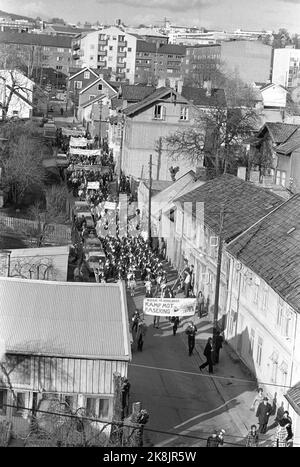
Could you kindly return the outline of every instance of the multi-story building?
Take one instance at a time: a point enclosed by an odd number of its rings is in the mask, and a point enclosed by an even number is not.
[[[28,32],[34,30],[38,26],[40,26],[40,22],[31,18],[24,17],[17,15],[1,12],[3,13],[0,16],[0,32],[8,31],[23,32]]]
[[[182,63],[182,74],[184,82],[190,82],[198,85],[203,84],[204,81],[211,80],[216,72],[220,64],[221,54],[221,44],[213,44],[210,45],[186,46],[186,53]]]
[[[81,35],[79,42],[79,38],[74,38],[73,49],[77,51],[73,56],[74,60],[78,60],[78,66],[85,67],[89,67],[97,69],[107,69],[112,75],[115,80],[120,81],[127,81],[131,84],[134,84],[135,68],[136,46],[137,39],[135,35],[128,34],[118,27],[110,27],[96,31]]]
[[[209,44],[216,44],[215,33],[213,32],[198,32],[177,32],[169,33],[168,37],[171,44],[184,45],[188,45]]]
[[[137,41],[135,71],[135,83],[146,83],[157,84],[159,79],[173,78],[182,79],[182,64],[185,54],[185,47],[171,44],[163,45],[159,47],[155,43],[151,43],[144,41]]]
[[[5,32],[0,32],[0,43],[6,47],[10,54],[14,49],[20,56],[24,55],[24,63],[20,65],[27,66],[29,70],[35,67],[46,68],[50,67],[64,73],[68,73],[71,66],[73,67],[71,47],[71,37],[54,36],[41,34],[36,34]]]
[[[62,36],[74,37],[78,35],[83,33],[87,33],[93,30],[92,28],[79,28],[75,26],[59,24],[48,24],[44,27],[43,32],[43,34],[47,34],[57,36],[57,35]]]
[[[222,42],[221,47],[221,61],[224,67],[224,70],[230,74],[237,73],[242,80],[247,83],[258,82],[266,83],[270,80],[272,55],[272,47],[264,44],[258,41],[239,40],[237,41]]]
[[[300,309],[299,294],[300,278],[299,261],[299,231],[300,197],[298,193],[285,203],[278,207],[228,245],[227,252],[229,263],[229,291],[227,305],[227,324],[225,334],[226,340],[234,349],[238,355],[256,377],[259,385],[281,411],[288,410],[293,422],[293,429],[295,444],[300,437],[300,385],[300,340],[299,313]]]
[[[289,48],[285,48],[275,49],[274,52],[273,64],[272,73],[272,82],[286,87],[296,87],[300,85],[300,49]]]

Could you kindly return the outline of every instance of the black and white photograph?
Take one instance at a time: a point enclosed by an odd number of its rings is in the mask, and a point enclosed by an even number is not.
[[[199,462],[204,447],[300,447],[300,0],[0,0],[0,447],[69,448],[71,463],[81,453],[86,462],[131,464]]]

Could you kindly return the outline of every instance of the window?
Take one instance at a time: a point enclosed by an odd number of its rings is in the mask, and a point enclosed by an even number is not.
[[[279,298],[277,310],[277,317],[276,322],[277,326],[281,328],[282,324],[283,314],[283,303],[282,299]]]
[[[126,73],[129,73],[130,71],[130,69],[126,69]]]
[[[58,56],[57,59],[57,61],[62,61],[62,57],[60,56]]]
[[[129,46],[127,50],[129,51],[127,52],[129,52],[133,51],[132,50],[131,46],[130,48]]]
[[[118,38],[119,42],[124,42],[125,40],[125,36],[123,36],[119,35]]]
[[[257,283],[255,283],[254,286],[254,294],[253,301],[256,305],[258,302],[259,288],[259,284]]]
[[[94,60],[94,56],[90,56],[90,59],[91,61]]]
[[[84,79],[90,79],[90,73],[91,72],[88,71],[84,72]]]
[[[113,50],[113,46],[109,46],[109,50],[112,51]]]
[[[268,303],[268,295],[269,295],[267,286],[265,286],[263,290],[262,305],[262,307],[263,311],[267,311]]]
[[[117,40],[117,37],[115,36],[112,37],[113,40]]]
[[[235,320],[236,315],[234,310],[231,310],[229,317],[229,332],[231,336],[234,332],[234,328]]]
[[[255,332],[252,328],[250,333],[249,348],[249,353],[252,357],[253,356],[253,352],[255,339]]]
[[[276,384],[277,380],[278,366],[278,362],[279,356],[277,352],[275,351],[274,351],[271,356],[272,364],[272,370],[271,381]]]
[[[22,392],[17,392],[16,395],[16,400],[14,400],[14,404],[13,415],[19,415],[23,413],[23,409],[25,408],[25,399],[26,393]]]
[[[57,48],[57,52],[62,53],[64,52],[64,49],[62,48]]]
[[[103,89],[103,85],[101,84],[98,85],[98,90],[102,90]]]
[[[188,120],[189,108],[187,106],[183,106],[181,107],[180,116],[180,120],[184,120],[186,121]]]
[[[280,185],[285,187],[286,185],[286,172],[284,171],[277,170],[276,173],[276,185]]]
[[[288,368],[288,364],[284,361],[283,360],[279,368],[279,369],[281,373],[281,384],[284,386],[286,386],[287,380]]]
[[[110,398],[105,398],[87,397],[86,402],[86,406],[87,416],[98,418],[103,420],[104,419],[108,419],[109,415]]]
[[[50,48],[48,47],[43,47],[43,50],[46,51],[50,51]]]
[[[61,66],[56,66],[57,71],[58,70],[62,70],[63,67]]]
[[[164,106],[160,104],[156,104],[154,108],[154,119],[165,119],[165,108]]]
[[[96,98],[96,95],[90,95],[89,97],[89,101],[91,101]]]
[[[13,111],[13,115],[19,116],[17,115],[19,115],[19,111],[15,110]]]
[[[7,395],[7,390],[1,389],[0,392],[0,413],[1,415],[5,415],[6,413]]]
[[[257,366],[261,366],[262,353],[263,339],[260,337],[258,337],[257,348],[256,363],[259,365]]]
[[[76,89],[81,89],[82,87],[82,81],[75,81],[74,85]]]

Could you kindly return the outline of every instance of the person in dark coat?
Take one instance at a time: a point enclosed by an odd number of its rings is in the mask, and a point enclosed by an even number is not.
[[[185,332],[188,336],[188,342],[189,356],[191,356],[193,352],[193,350],[195,346],[195,336],[197,331],[197,327],[195,326],[193,322],[190,322]]]
[[[259,429],[260,433],[265,434],[267,430],[267,426],[272,409],[272,405],[268,402],[268,398],[264,397],[263,401],[259,405],[256,413],[256,417],[258,417]]]
[[[173,322],[173,334],[175,337],[177,330],[177,329],[180,323],[180,320],[178,316],[173,316],[171,319],[172,324]]]
[[[219,356],[220,350],[222,347],[223,342],[224,340],[222,334],[218,331],[216,335],[215,349],[214,356],[214,363],[219,363]]]
[[[208,340],[203,353],[206,358],[206,362],[199,366],[200,371],[201,371],[207,366],[209,366],[209,373],[213,373],[212,350],[213,351],[212,339],[211,336]]]

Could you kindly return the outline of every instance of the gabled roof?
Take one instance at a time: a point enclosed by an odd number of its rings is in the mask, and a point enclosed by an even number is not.
[[[226,105],[226,99],[224,89],[212,89],[211,96],[206,96],[206,89],[186,86],[182,87],[181,95],[191,102],[197,106],[203,106],[207,107],[217,105]]]
[[[79,69],[76,73],[75,73],[70,76],[69,75],[69,80],[71,80],[76,77],[80,74],[84,72],[88,71],[93,74],[96,78],[99,78],[99,75],[92,69],[88,67],[87,67]]]
[[[226,174],[208,181],[203,185],[196,189],[187,193],[175,200],[183,205],[186,202],[204,202],[204,216],[205,222],[217,235],[219,232],[220,210],[223,203],[225,208],[223,235],[225,241],[228,242],[244,231],[283,202],[282,198],[265,189],[256,186],[250,182],[247,182],[232,175]]]
[[[89,100],[81,104],[81,107],[86,108],[94,104],[99,101],[101,101],[105,96],[106,98],[105,94],[102,94],[98,96],[91,100]]]
[[[291,154],[292,152],[300,147],[300,126],[298,126],[298,128],[290,137],[286,142],[280,145],[276,148],[276,152],[286,155]]]
[[[67,48],[71,48],[71,42],[72,38],[69,36],[62,36],[58,35],[56,36],[44,34],[24,33],[19,33],[4,31],[6,32],[0,32],[0,43],[27,45],[34,45],[52,47]]]
[[[184,57],[186,50],[186,46],[173,44],[165,44],[160,47],[159,48],[157,51],[158,54],[170,54],[183,55]]]
[[[158,193],[167,188],[171,186],[174,182],[169,180],[152,180],[152,196],[157,193]],[[142,180],[146,188],[149,188],[149,182],[146,178],[146,180]]]
[[[286,93],[288,93],[287,89],[281,85],[273,83],[267,83],[260,87],[260,91],[262,92],[274,86],[282,88]]]
[[[138,85],[131,85],[123,84],[121,85],[122,95],[122,99],[127,101],[130,102],[136,102],[140,101],[144,99],[150,95],[153,94],[156,88],[154,86]]]
[[[79,34],[83,32],[87,32],[92,31],[94,30],[91,28],[80,28],[74,27],[67,25],[56,24],[52,24],[47,26],[47,28],[51,28],[51,29],[57,32],[71,33],[75,34]]]
[[[129,106],[122,112],[128,116],[132,116],[142,110],[152,105],[156,102],[165,98],[169,95],[172,95],[178,98],[182,101],[187,102],[185,98],[184,98],[178,93],[174,90],[170,88],[165,87],[161,87],[157,89],[151,94],[140,102]]]
[[[89,89],[96,84],[100,82],[105,83],[114,93],[118,92],[111,86],[111,84],[103,78],[99,77],[98,78],[94,80],[96,81],[91,82],[88,86],[81,90],[79,94],[83,94],[85,92]]]
[[[128,361],[131,356],[129,339],[126,294],[122,282],[106,284],[28,280],[0,277],[0,339],[5,342],[5,352],[22,354],[99,359]]]
[[[229,245],[227,249],[231,254],[248,267],[260,277],[291,306],[300,313],[300,194],[296,194],[264,219],[244,233]]]
[[[290,124],[277,122],[268,122],[258,131],[258,136],[262,135],[265,131],[269,131],[269,133],[274,143],[279,144],[286,142],[291,135],[299,128],[299,125]]]

